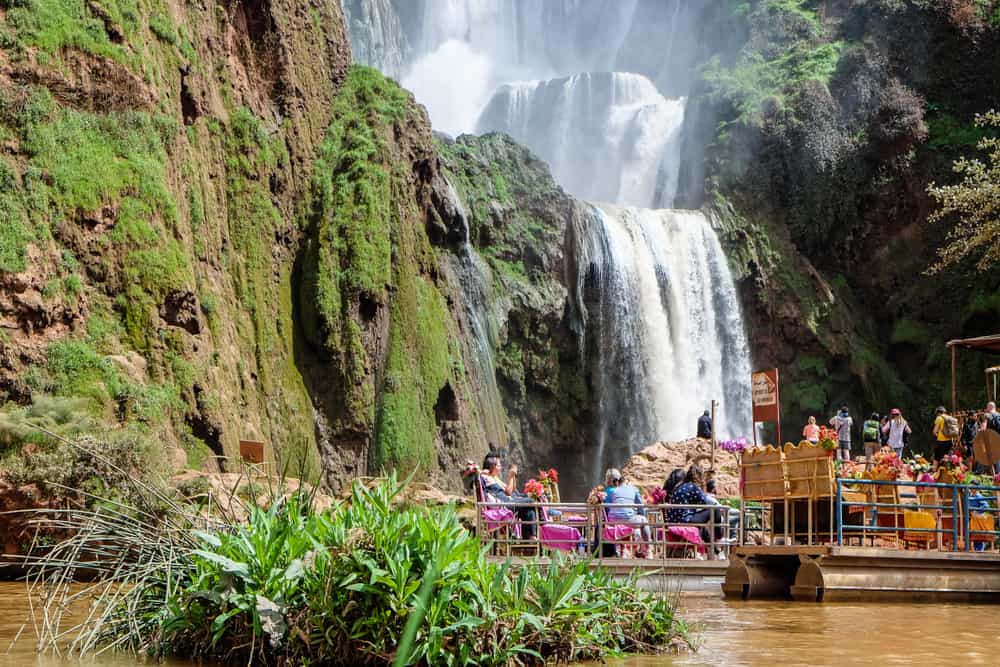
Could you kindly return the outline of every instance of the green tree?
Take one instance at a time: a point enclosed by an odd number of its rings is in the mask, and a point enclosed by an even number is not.
[[[946,237],[947,242],[938,252],[939,260],[928,270],[933,273],[955,264],[969,256],[978,256],[977,270],[984,271],[1000,262],[1000,245],[996,242],[1000,233],[1000,137],[990,130],[1000,130],[1000,113],[994,110],[976,117],[975,126],[992,132],[978,142],[977,148],[987,154],[988,163],[976,158],[963,158],[954,162],[953,171],[962,176],[961,182],[953,185],[938,185],[932,182],[927,191],[938,203],[939,207],[928,219],[932,222],[938,221],[954,214],[959,220]]]

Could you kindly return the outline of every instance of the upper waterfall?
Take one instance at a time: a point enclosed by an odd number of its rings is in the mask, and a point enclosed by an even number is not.
[[[667,99],[659,93],[653,83],[641,75],[624,73],[585,73],[555,80],[505,84],[496,91],[477,122],[476,132],[503,131],[535,150],[549,165],[557,181],[571,193],[585,199],[653,207],[670,207],[676,191],[680,158],[680,135],[685,109],[683,99]]]

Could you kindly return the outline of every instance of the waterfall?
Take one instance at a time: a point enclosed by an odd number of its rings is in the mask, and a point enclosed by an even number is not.
[[[591,204],[573,243],[576,298],[574,314],[599,416],[586,467],[598,478],[603,465],[624,463],[630,454],[654,441],[680,439],[693,435],[696,419],[713,398],[722,401],[715,431],[722,436],[750,434],[749,353],[737,295],[723,252],[709,223],[700,212],[669,210],[677,191],[686,95],[693,77],[698,35],[695,24],[707,3],[691,0],[342,0],[351,18],[349,26],[356,57],[397,77],[428,109],[434,128],[450,133],[504,131],[529,147],[549,163],[556,181],[579,198],[612,204]],[[496,336],[490,326],[486,266],[475,267],[476,252],[469,247],[460,271],[471,305],[465,314],[473,329],[478,367],[489,375]],[[356,16],[376,17],[363,26]]]
[[[594,200],[648,206],[672,202],[677,187],[681,129],[685,107],[683,99],[667,99],[661,95],[651,81],[640,75],[624,73],[586,73],[558,79],[507,84],[497,90],[479,118],[476,132],[503,131],[533,149],[548,163],[557,182],[576,196]]]
[[[599,427],[594,463],[595,476],[608,464],[625,461],[636,450],[658,440],[677,440],[692,436],[697,418],[713,398],[721,400],[721,413],[717,415],[716,431],[723,436],[749,433],[750,373],[748,347],[740,316],[738,296],[718,240],[704,216],[698,211],[660,210],[602,205],[591,207],[578,250],[577,294],[582,295],[588,349],[597,360],[591,374],[597,392]]]

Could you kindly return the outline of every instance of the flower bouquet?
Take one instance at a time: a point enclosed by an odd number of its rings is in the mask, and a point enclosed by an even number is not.
[[[897,452],[885,447],[873,456],[874,470],[873,468],[874,479],[881,480],[897,480],[905,469],[902,461],[896,453]]]
[[[537,477],[538,482],[544,487],[547,496],[557,502],[559,501],[558,486],[558,474],[556,470],[550,468],[548,471],[540,470]]]
[[[530,479],[525,483],[524,492],[537,502],[544,502],[546,498],[546,488],[541,482],[535,479]]]
[[[591,505],[600,505],[605,501],[606,493],[605,487],[602,485],[598,485],[591,490],[587,499],[587,503]]]
[[[822,425],[819,430],[819,434],[818,445],[832,454],[836,450],[838,442],[838,437],[835,430]]]
[[[967,474],[968,470],[964,463],[962,456],[956,453],[950,453],[941,458],[938,463],[938,469],[935,475],[937,481],[944,483],[963,482]]]
[[[668,503],[667,492],[661,487],[654,487],[651,492],[646,495],[644,502],[651,505],[658,505]]]
[[[463,486],[468,491],[475,490],[476,480],[480,472],[479,466],[470,460],[467,459],[461,473]]]
[[[915,480],[919,480],[923,474],[932,472],[933,465],[922,456],[918,455],[914,457],[906,460],[905,459],[904,464],[911,477]]]
[[[748,443],[746,439],[742,437],[734,439],[724,440],[718,443],[719,448],[730,453],[739,454],[745,451],[748,447]]]

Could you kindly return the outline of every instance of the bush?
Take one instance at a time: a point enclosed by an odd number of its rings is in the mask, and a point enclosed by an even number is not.
[[[230,529],[195,533],[170,527],[138,531],[128,523],[113,544],[132,553],[154,552],[164,561],[151,566],[152,556],[133,571],[115,572],[115,580],[102,584],[117,592],[105,599],[106,610],[81,636],[76,647],[113,645],[156,654],[211,658],[234,663],[365,665],[390,663],[400,651],[406,664],[498,665],[598,659],[623,652],[654,651],[685,635],[685,626],[674,617],[675,601],[638,591],[634,576],[623,582],[584,561],[570,565],[558,559],[547,566],[519,568],[488,561],[478,541],[458,521],[454,507],[400,509],[395,500],[400,488],[392,479],[370,490],[356,482],[349,502],[323,514],[311,511],[307,500],[295,497],[262,510],[251,506],[249,523]],[[71,545],[61,545],[54,553],[67,553]],[[61,568],[56,558],[50,574]],[[407,626],[416,631],[405,640]]]

